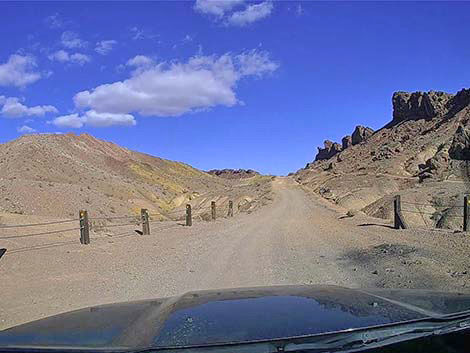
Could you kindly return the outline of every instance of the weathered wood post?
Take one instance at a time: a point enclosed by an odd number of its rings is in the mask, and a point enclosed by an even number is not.
[[[400,229],[400,228],[404,229],[408,228],[405,221],[401,211],[401,199],[400,195],[396,195],[394,198],[394,228],[396,229]]]
[[[467,195],[464,196],[463,215],[463,231],[468,231],[469,225],[468,219],[469,215],[469,196]]]
[[[89,228],[88,215],[86,210],[80,210],[79,213],[80,234],[80,243],[84,245],[88,244],[90,243],[89,232]]]
[[[229,200],[228,205],[228,217],[233,217],[233,201],[231,200]]]
[[[149,217],[147,209],[141,209],[141,214],[142,230],[142,234],[145,235],[150,235]]]
[[[186,226],[192,226],[192,219],[191,206],[192,205],[188,204],[186,206]]]
[[[215,220],[216,218],[216,205],[215,201],[211,201],[211,216],[212,220]]]

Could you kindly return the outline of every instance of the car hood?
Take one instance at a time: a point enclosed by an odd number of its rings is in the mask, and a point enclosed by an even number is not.
[[[417,290],[355,289],[335,286],[280,286],[192,292],[176,297],[104,305],[82,309],[50,317],[0,331],[0,348],[12,347],[103,349],[121,350],[154,347],[180,347],[262,341],[322,334],[438,317],[470,310],[470,295],[459,293],[446,293]]]

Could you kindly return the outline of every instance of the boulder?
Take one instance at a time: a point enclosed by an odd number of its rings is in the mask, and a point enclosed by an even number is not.
[[[355,145],[360,143],[368,139],[374,132],[374,130],[368,127],[363,127],[365,126],[357,125],[352,135],[351,141],[352,145]]]
[[[342,148],[343,150],[347,148],[352,145],[352,137],[349,135],[342,137]]]
[[[318,160],[324,160],[328,159],[332,157],[342,150],[342,146],[340,144],[333,142],[329,140],[325,140],[327,141],[324,141],[324,148],[322,148],[318,147],[318,152],[315,158],[316,162]]]

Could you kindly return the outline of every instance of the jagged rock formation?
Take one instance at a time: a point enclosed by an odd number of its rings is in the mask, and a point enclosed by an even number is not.
[[[404,92],[397,92],[392,96],[393,112],[391,121],[378,131],[373,132],[365,128],[357,127],[351,139],[351,144],[346,136],[340,151],[330,148],[330,153],[322,152],[331,159],[317,159],[298,172],[293,176],[301,183],[345,208],[361,210],[371,215],[384,218],[390,218],[392,209],[391,196],[399,192],[403,199],[431,205],[419,209],[414,206],[410,206],[414,212],[407,215],[408,222],[423,226],[434,224],[439,227],[456,228],[461,227],[461,219],[455,216],[461,209],[463,193],[470,193],[470,89],[464,89],[454,94],[433,91],[408,93]],[[455,204],[459,207],[447,207]]]
[[[453,95],[444,92],[436,91],[427,92],[415,92],[411,93],[407,92],[395,92],[392,97],[393,111],[393,122],[399,122],[410,119],[419,119],[423,118],[427,119],[432,118],[438,115],[443,115],[447,110],[446,106]]]
[[[324,160],[328,159],[332,157],[342,150],[342,146],[340,144],[333,142],[329,140],[325,140],[324,143],[324,148],[322,148],[318,147],[318,152],[315,158],[315,160]]]
[[[351,146],[352,146],[352,137],[351,135],[347,135],[342,138],[342,149],[345,149]]]
[[[324,148],[318,147],[318,152],[315,158],[315,161],[326,160],[331,158],[340,152],[346,149],[351,146],[358,144],[368,139],[375,131],[371,128],[358,125],[355,129],[352,135],[347,135],[342,138],[342,144],[337,143],[329,140],[324,140]],[[307,164],[308,167],[311,164]]]
[[[352,135],[352,145],[355,145],[360,143],[368,139],[374,132],[374,130],[368,127],[363,127],[365,126],[357,125]]]

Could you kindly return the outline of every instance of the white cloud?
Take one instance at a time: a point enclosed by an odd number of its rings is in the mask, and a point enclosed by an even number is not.
[[[273,9],[273,5],[271,1],[268,1],[257,4],[248,5],[244,10],[235,12],[230,15],[227,20],[227,24],[237,26],[243,26],[247,25],[264,18],[270,15]]]
[[[154,60],[151,58],[147,56],[142,55],[138,55],[132,58],[127,61],[126,65],[130,66],[139,67],[146,67],[150,66],[154,64]]]
[[[74,97],[74,101],[77,107],[89,108],[101,113],[126,114],[135,112],[148,116],[178,116],[182,114],[212,107],[217,105],[232,106],[238,103],[235,92],[237,82],[245,76],[261,76],[275,71],[279,65],[270,60],[268,53],[253,50],[239,55],[226,54],[219,57],[215,56],[196,56],[191,58],[185,63],[176,62],[154,64],[146,68],[134,71],[129,79],[99,86],[89,91],[78,92]]]
[[[61,62],[69,62],[74,63],[79,65],[83,65],[91,61],[91,58],[87,55],[79,53],[75,53],[71,54],[64,50],[60,50],[55,52],[48,56],[49,59]]]
[[[26,55],[24,56],[16,54],[12,54],[9,58],[7,62],[3,64],[0,64],[0,85],[7,86],[11,85],[13,86],[22,87],[32,83],[40,79],[41,77],[41,73],[35,71],[36,65],[35,59],[31,56]]]
[[[244,0],[196,0],[194,7],[195,10],[201,13],[213,15],[220,18],[224,16],[226,12],[231,10],[238,5],[244,3]]]
[[[91,61],[90,57],[87,55],[79,53],[75,53],[70,55],[70,61],[77,64],[82,65]]]
[[[45,24],[49,27],[49,28],[54,29],[62,28],[64,24],[58,13],[55,13],[55,14],[48,16],[44,19]]]
[[[51,123],[58,127],[67,128],[80,128],[86,125],[97,127],[108,127],[116,125],[129,126],[133,126],[137,124],[133,116],[128,114],[99,113],[93,110],[88,110],[82,116],[77,113],[58,117],[48,123]]]
[[[22,125],[22,126],[17,128],[18,133],[29,134],[37,132],[37,130],[31,127],[26,125]]]
[[[77,48],[81,48],[86,47],[88,43],[79,38],[78,34],[74,32],[70,31],[66,31],[62,33],[61,38],[61,42],[63,46],[70,49]]]
[[[27,116],[43,116],[49,113],[58,113],[58,111],[55,107],[51,105],[47,105],[28,107],[20,102],[20,99],[16,97],[8,97],[0,96],[0,104],[2,107],[0,114],[5,117],[10,118],[17,118]]]
[[[113,49],[113,48],[117,43],[117,41],[115,40],[103,40],[96,43],[95,51],[101,55],[106,55],[110,53]]]
[[[49,122],[56,126],[61,127],[77,128],[81,128],[84,124],[84,123],[81,117],[76,113],[68,115],[60,116]]]

